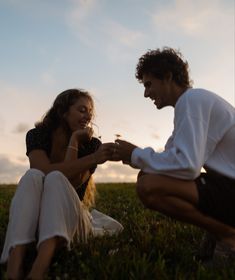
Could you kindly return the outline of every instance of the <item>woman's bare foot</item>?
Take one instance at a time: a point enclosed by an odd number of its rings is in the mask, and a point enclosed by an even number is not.
[[[33,279],[37,280],[44,279],[44,277],[47,272],[53,256],[56,250],[60,245],[64,243],[64,238],[58,237],[53,237],[44,241],[39,245],[38,254],[34,262],[31,270],[28,276],[28,279]]]

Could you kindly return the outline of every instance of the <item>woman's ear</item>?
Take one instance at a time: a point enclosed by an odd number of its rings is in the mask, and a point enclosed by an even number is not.
[[[68,112],[65,112],[62,117],[64,120],[67,120]]]
[[[60,108],[58,108],[57,111],[58,116],[60,120],[60,121],[64,122],[62,121],[67,121],[68,112],[62,112],[62,109]]]

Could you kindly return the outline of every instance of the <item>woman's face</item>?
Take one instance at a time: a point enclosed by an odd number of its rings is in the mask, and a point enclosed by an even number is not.
[[[89,124],[92,118],[93,114],[93,109],[91,101],[88,98],[84,97],[80,97],[74,104],[70,106],[68,112],[66,112],[64,116],[71,131],[75,131],[79,129],[83,129],[87,127]]]

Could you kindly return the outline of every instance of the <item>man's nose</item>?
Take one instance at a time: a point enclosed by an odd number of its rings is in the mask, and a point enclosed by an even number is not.
[[[146,88],[144,92],[144,97],[147,98],[149,97],[149,92]]]

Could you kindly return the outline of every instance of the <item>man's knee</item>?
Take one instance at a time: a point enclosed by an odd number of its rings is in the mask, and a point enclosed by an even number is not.
[[[151,175],[144,174],[146,175],[140,176],[139,175],[136,186],[136,191],[139,198],[142,202],[147,208],[152,208],[153,206],[153,204],[157,204],[161,196],[161,192],[160,188],[157,183],[157,180],[152,181],[154,180],[153,179]]]

